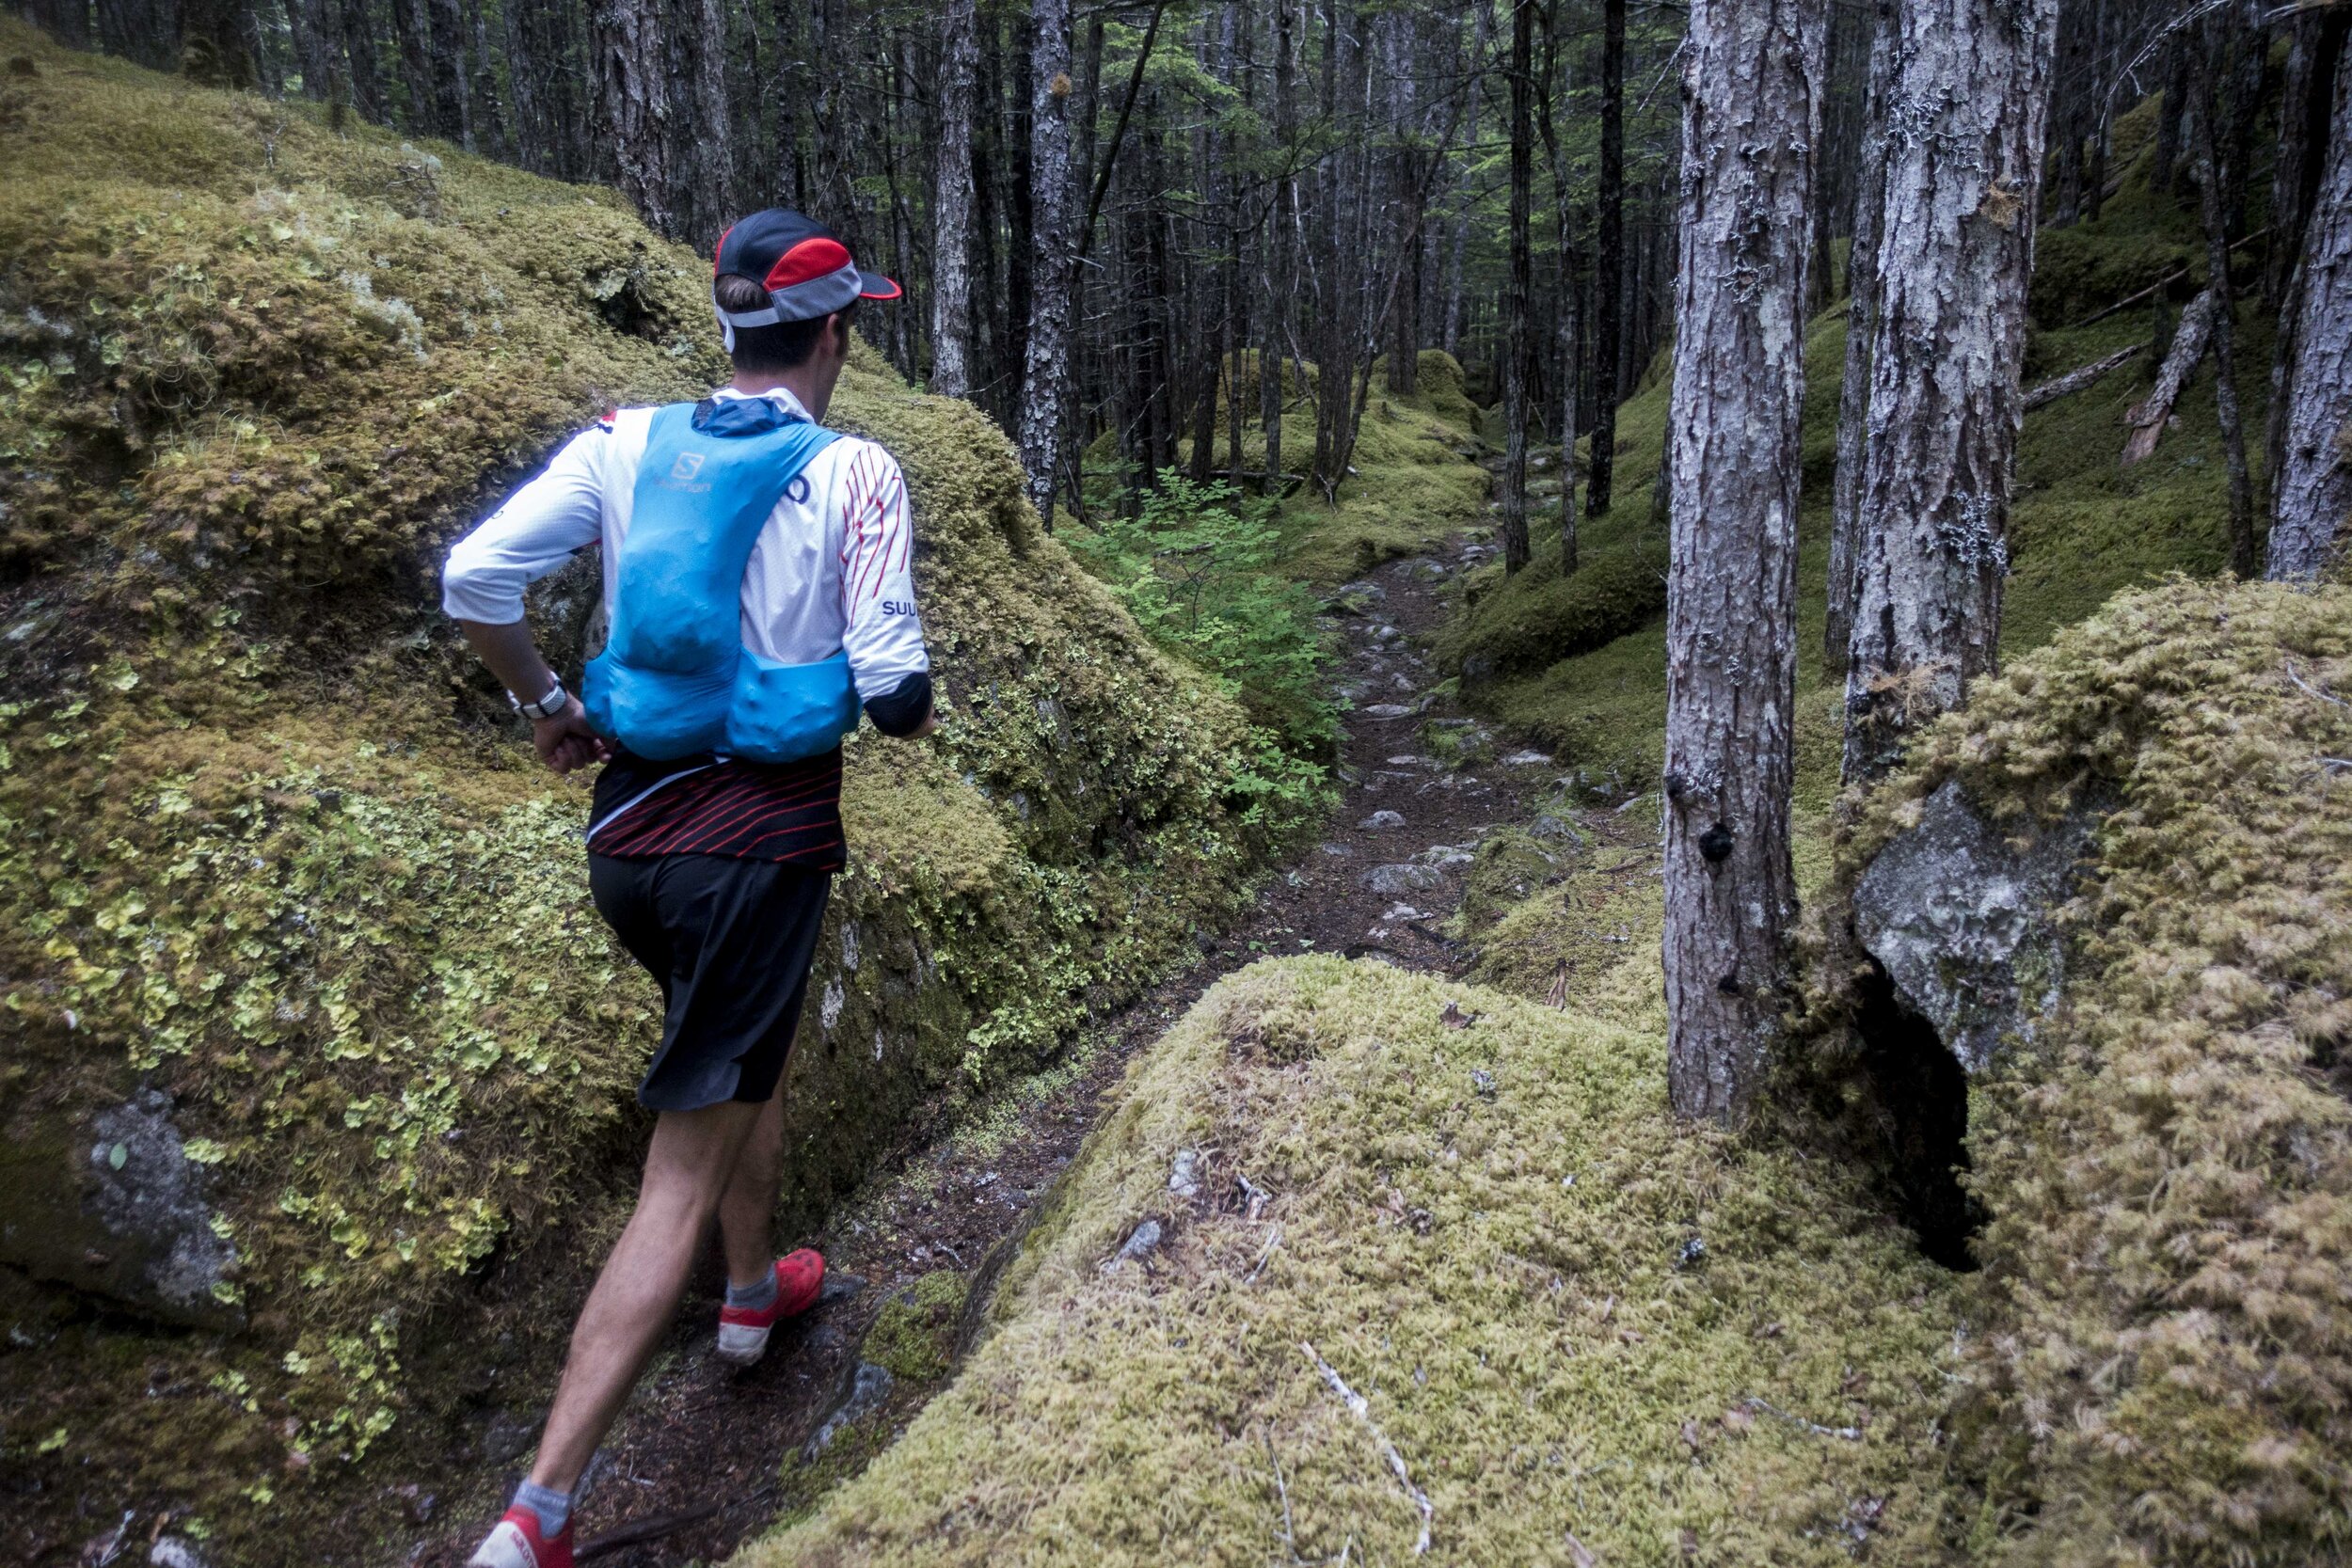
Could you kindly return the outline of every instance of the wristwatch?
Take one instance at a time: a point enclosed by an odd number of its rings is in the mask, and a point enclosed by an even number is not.
[[[556,717],[564,711],[568,702],[568,694],[559,679],[555,679],[548,692],[536,702],[526,703],[508,691],[510,703],[518,714],[534,721],[543,721]]]

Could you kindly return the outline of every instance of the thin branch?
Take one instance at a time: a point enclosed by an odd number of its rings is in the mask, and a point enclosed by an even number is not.
[[[1392,1473],[1419,1512],[1421,1521],[1418,1538],[1413,1549],[1416,1556],[1425,1555],[1430,1547],[1434,1508],[1428,1497],[1412,1482],[1402,1456],[1372,1419],[1368,1400],[1349,1387],[1338,1371],[1321,1357],[1311,1343],[1301,1341],[1300,1349],[1316,1367],[1326,1383],[1358,1418],[1362,1421],[1382,1450]]]

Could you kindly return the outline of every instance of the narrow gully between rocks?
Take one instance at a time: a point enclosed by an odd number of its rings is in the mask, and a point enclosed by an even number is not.
[[[1218,979],[1260,958],[1324,951],[1454,975],[1474,956],[1445,933],[1478,844],[1495,829],[1527,821],[1559,782],[1548,755],[1511,749],[1455,704],[1422,649],[1454,609],[1447,584],[1494,553],[1492,545],[1460,537],[1439,553],[1393,560],[1335,594],[1338,645],[1330,689],[1354,705],[1343,717],[1339,801],[1319,842],[1263,878],[1253,909],[1193,964],[1102,1022],[1033,1083],[1044,1085],[1009,1137],[970,1136],[953,1127],[911,1136],[807,1243],[826,1253],[832,1275],[819,1308],[780,1330],[760,1366],[738,1372],[711,1354],[719,1274],[714,1262],[690,1294],[665,1344],[590,1470],[577,1513],[580,1560],[648,1568],[720,1561],[787,1510],[806,1503],[783,1469],[796,1450],[829,1482],[851,1456],[823,1450],[854,1441],[860,1457],[910,1419],[945,1379],[908,1387],[863,1362],[866,1336],[883,1304],[941,1269],[989,1282],[1115,1095],[1130,1060]],[[439,1497],[420,1486],[398,1487],[417,1528],[386,1558],[420,1568],[460,1568],[481,1528],[523,1472],[547,1389],[532,1388],[483,1422],[469,1452],[452,1456],[471,1479]],[[1452,768],[1427,754],[1426,736],[1452,735],[1463,762]]]

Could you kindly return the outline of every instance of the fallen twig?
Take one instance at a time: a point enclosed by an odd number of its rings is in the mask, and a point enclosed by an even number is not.
[[[1326,1383],[1356,1417],[1364,1423],[1382,1450],[1392,1472],[1421,1515],[1421,1526],[1414,1550],[1415,1556],[1425,1555],[1430,1546],[1434,1508],[1425,1493],[1413,1484],[1401,1455],[1371,1418],[1368,1399],[1350,1388],[1338,1371],[1321,1357],[1311,1343],[1301,1341],[1301,1350],[1316,1367]]]
[[[1252,1268],[1244,1279],[1245,1285],[1252,1284],[1259,1275],[1282,1240],[1282,1232],[1278,1226]]]
[[[2212,338],[2215,316],[2221,307],[2215,290],[2208,288],[2184,308],[2171,344],[2159,368],[2156,380],[2148,397],[2129,409],[2126,418],[2131,429],[2121,461],[2127,467],[2151,456],[2170,417],[2179,395],[2203,356]]]
[[[2285,673],[2293,684],[2307,694],[2339,706],[2352,707],[2352,703],[2305,680],[2295,668],[2292,658],[2282,661]]]
[[[2142,343],[2132,345],[2036,386],[2024,393],[2023,409],[2029,411],[2086,388],[2113,370],[2144,353],[2151,344]]]
[[[1804,1429],[1816,1435],[1836,1437],[1846,1441],[1860,1441],[1864,1435],[1860,1428],[1852,1426],[1830,1427],[1783,1410],[1759,1397],[1751,1397],[1741,1402],[1747,1408],[1770,1414]]]
[[[708,1518],[721,1511],[723,1503],[713,1501],[672,1513],[661,1514],[622,1526],[581,1544],[575,1553],[575,1562],[584,1562],[675,1533]]]

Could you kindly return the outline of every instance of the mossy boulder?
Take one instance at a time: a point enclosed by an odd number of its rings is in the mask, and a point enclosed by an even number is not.
[[[1845,1166],[1678,1124],[1664,1105],[1662,1019],[1654,962],[1627,967],[1580,1013],[1365,963],[1316,957],[1260,963],[1218,984],[1144,1059],[1003,1281],[986,1336],[902,1438],[803,1520],[742,1550],[738,1564],[1257,1564],[1275,1560],[1411,1561],[1425,1520],[1432,1563],[1846,1563],[1930,1560],[1945,1521],[1937,1428],[1958,1317],[1954,1279],[1920,1259]]]
[[[1966,710],[1945,720],[1852,828],[1824,914],[1815,1002],[1831,1018],[1848,1018],[1871,973],[1845,934],[1855,888],[1939,828],[1960,796],[2013,854],[2082,864],[2073,884],[2019,891],[2017,915],[2049,927],[2062,951],[2011,990],[2012,1024],[1987,1037],[1976,1013],[1950,1017],[1947,1042],[1984,1068],[1970,1088],[1971,1193],[1990,1218],[1977,1243],[1981,1327],[1968,1339],[1954,1421],[1988,1517],[2014,1521],[1983,1544],[1983,1560],[2028,1562],[2304,1562],[2327,1559],[2352,1517],[2352,1117],[2343,1044],[2352,1034],[2352,592],[2173,582],[2128,595],[1977,689]],[[1826,1064],[1842,1068],[1850,1037],[1833,1031]]]
[[[0,1262],[157,1311],[56,1228],[96,1215],[101,1117],[159,1095],[198,1180],[181,1190],[220,1250],[199,1338],[8,1298],[39,1350],[0,1356],[0,1442],[41,1488],[200,1511],[241,1562],[301,1557],[306,1520],[355,1504],[385,1449],[429,1471],[487,1400],[535,1403],[553,1342],[522,1290],[569,1290],[626,1207],[645,1127],[629,1092],[653,1042],[659,993],[607,936],[585,897],[582,788],[531,767],[519,730],[437,611],[437,558],[484,509],[605,404],[693,396],[723,372],[708,325],[704,262],[651,236],[609,192],[558,184],[359,126],[338,135],[310,106],[206,90],[59,48],[8,22],[0,47],[31,62],[0,125],[0,1132],[11,1152],[0,1206]],[[861,349],[831,420],[887,445],[907,471],[918,539],[914,567],[945,696],[935,742],[850,741],[845,800],[853,863],[838,882],[791,1076],[787,1221],[804,1225],[914,1118],[1035,1063],[1076,1024],[1184,955],[1284,826],[1249,810],[1248,723],[1232,702],[1160,654],[1036,521],[1005,436],[969,405],[919,396]],[[568,661],[595,578],[582,566],[533,599],[543,630]]]

